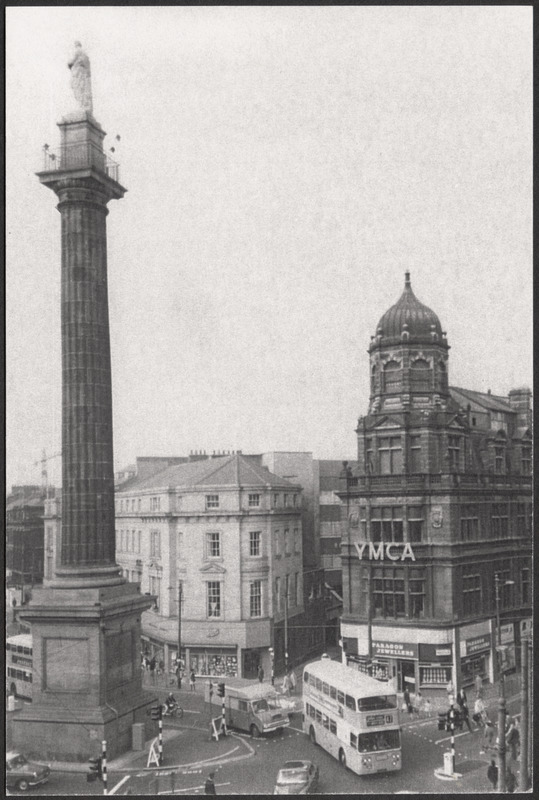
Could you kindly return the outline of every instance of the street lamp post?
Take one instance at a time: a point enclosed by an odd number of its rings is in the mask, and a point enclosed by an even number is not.
[[[499,573],[495,573],[495,589],[497,648],[496,646],[499,684],[498,725],[499,774],[498,777],[498,793],[506,793],[506,743],[505,736],[506,714],[506,705],[504,675],[502,665],[502,649],[500,615],[500,577]],[[502,585],[513,585],[515,581],[507,580]]]
[[[181,675],[181,654],[182,632],[182,583],[180,580],[179,584],[178,595],[178,642],[177,671],[177,685],[178,689],[181,689],[181,685],[182,680]]]

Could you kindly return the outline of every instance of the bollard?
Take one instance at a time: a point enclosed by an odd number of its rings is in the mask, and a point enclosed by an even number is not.
[[[455,729],[455,725],[454,721],[455,717],[455,713],[453,705],[453,697],[451,697],[451,703],[449,715],[450,720],[451,742],[451,755],[452,773],[455,773],[455,739],[454,735]]]
[[[162,712],[159,718],[159,736],[158,747],[159,757],[158,755],[159,761],[159,766],[162,766],[163,762],[163,727]]]
[[[102,756],[101,769],[103,785],[103,794],[107,796],[107,750],[106,752],[107,745],[106,740],[102,740]]]

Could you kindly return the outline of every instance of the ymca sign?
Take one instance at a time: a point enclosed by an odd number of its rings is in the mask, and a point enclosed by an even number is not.
[[[399,544],[391,542],[387,543],[381,542],[366,542],[362,543],[354,543],[358,556],[359,560],[362,560],[366,550],[366,555],[369,560],[381,560],[388,559],[392,561],[403,561],[407,559],[415,561],[415,556],[409,543]]]

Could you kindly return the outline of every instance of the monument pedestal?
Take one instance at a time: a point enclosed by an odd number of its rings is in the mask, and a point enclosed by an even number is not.
[[[107,740],[107,756],[112,759],[131,748],[133,723],[145,723],[147,739],[155,731],[149,713],[150,706],[157,703],[155,696],[142,690],[140,659],[140,621],[142,612],[150,606],[149,597],[140,594],[139,584],[124,583],[115,585],[61,588],[57,585],[34,590],[34,600],[20,616],[32,624],[33,654],[33,701],[24,708],[13,721],[13,747],[22,749],[26,755],[48,760],[67,761],[83,761],[101,753],[101,740]]]

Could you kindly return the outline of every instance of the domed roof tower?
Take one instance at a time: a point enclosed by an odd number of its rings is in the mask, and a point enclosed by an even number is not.
[[[411,288],[410,273],[406,271],[404,291],[398,301],[385,312],[377,325],[376,334],[372,336],[369,349],[371,373],[371,412],[410,407],[444,406],[449,394],[448,389],[447,366],[449,345],[438,316],[434,311],[419,301]]]

